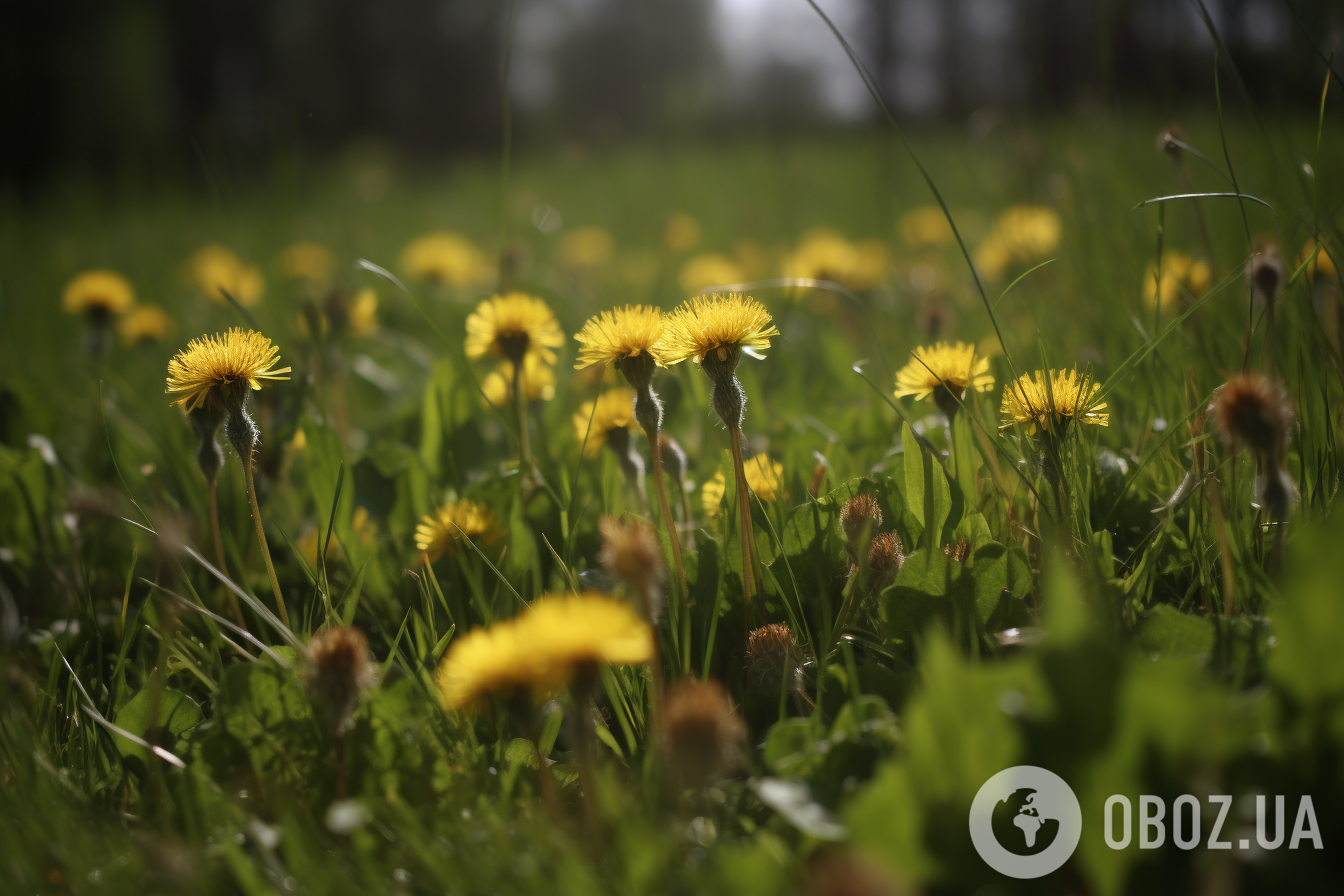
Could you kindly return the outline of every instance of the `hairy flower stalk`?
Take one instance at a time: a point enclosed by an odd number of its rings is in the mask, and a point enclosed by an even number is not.
[[[247,398],[251,391],[260,391],[263,381],[288,379],[290,368],[276,369],[279,351],[263,334],[234,328],[225,333],[193,340],[169,362],[166,392],[186,394],[172,404],[184,406],[189,413],[206,408],[208,425],[211,413],[220,413],[224,419],[225,436],[237,453],[243,466],[253,520],[281,621],[288,627],[290,623],[267,544],[255,488],[253,455],[259,441],[259,431],[247,411]],[[197,460],[208,465],[209,446],[203,444]]]
[[[188,412],[188,419],[199,441],[197,461],[207,483],[208,509],[216,560],[220,573],[228,576],[227,566],[219,521],[217,491],[217,476],[224,463],[223,451],[216,438],[218,430],[223,421],[224,409],[218,402],[212,402]],[[247,628],[236,595],[226,587],[225,591],[230,611],[238,624]]]
[[[779,334],[768,311],[751,297],[734,293],[726,295],[696,296],[679,307],[670,322],[662,344],[671,364],[690,358],[699,363],[712,382],[711,404],[727,429],[733,461],[740,522],[744,607],[744,635],[750,628],[750,606],[757,591],[749,491],[743,466],[742,427],[745,415],[746,395],[735,373],[742,350],[757,354],[770,346],[770,338]]]

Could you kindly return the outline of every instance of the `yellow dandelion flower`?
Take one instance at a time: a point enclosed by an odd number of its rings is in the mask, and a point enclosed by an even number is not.
[[[537,683],[543,687],[556,687],[570,682],[582,667],[597,665],[629,665],[645,663],[652,659],[653,633],[651,627],[635,610],[630,603],[596,591],[586,591],[575,595],[543,594],[516,619],[524,640],[530,644],[538,673]]]
[[[1318,275],[1327,278],[1334,278],[1336,274],[1336,267],[1331,257],[1322,246],[1320,251],[1316,252],[1316,242],[1315,238],[1309,238],[1304,244],[1296,260],[1296,266],[1300,266],[1304,262],[1311,258],[1315,251],[1315,257],[1308,263],[1306,271],[1307,276],[1314,279]]]
[[[335,257],[327,247],[315,242],[298,242],[289,246],[282,251],[279,257],[279,265],[284,275],[290,279],[305,280],[321,283],[328,280],[335,265]]]
[[[564,266],[571,269],[600,267],[610,261],[614,252],[614,240],[611,233],[601,227],[579,227],[564,234],[560,241],[559,248],[561,260]]]
[[[783,261],[783,276],[791,278],[819,279],[845,283],[856,268],[859,258],[859,252],[856,246],[837,233],[827,229],[815,229],[805,234],[800,243]]]
[[[359,291],[351,302],[347,314],[347,334],[355,338],[366,338],[375,334],[379,326],[377,317],[378,305],[378,298],[374,288],[366,287]]]
[[[291,367],[276,369],[280,350],[267,337],[255,331],[232,328],[225,333],[193,339],[169,361],[166,393],[186,393],[171,404],[183,406],[188,412],[202,406],[210,399],[222,400],[243,395],[246,389],[261,390],[263,380],[287,380]]]
[[[445,231],[437,231],[420,236],[407,245],[403,251],[400,260],[402,268],[410,278],[417,280],[433,280],[449,286],[462,287],[477,282],[486,266],[484,254],[472,241],[456,233]]]
[[[497,536],[494,513],[487,507],[466,498],[448,504],[423,517],[415,532],[415,543],[417,551],[427,554],[431,561],[437,560],[446,550],[454,548],[457,542],[467,538],[489,542]]]
[[[666,317],[659,308],[644,305],[628,306],[602,312],[587,321],[575,338],[581,345],[574,369],[583,369],[595,364],[610,364],[628,358],[648,353],[659,366],[667,366],[659,343],[665,328]]]
[[[978,356],[976,347],[959,341],[953,344],[942,342],[916,349],[913,353],[915,357],[897,373],[895,397],[912,396],[919,399],[926,399],[942,388],[950,390],[959,400],[968,388],[981,392],[991,390],[995,381],[989,372],[989,359]]]
[[[67,285],[63,293],[62,306],[65,311],[72,314],[95,312],[106,314],[121,314],[127,311],[134,305],[135,297],[131,284],[121,274],[110,270],[96,269],[83,272],[72,279]]]
[[[245,307],[251,307],[257,304],[264,292],[265,283],[264,278],[257,267],[243,263],[233,251],[219,244],[209,244],[196,251],[188,260],[187,265],[190,280],[202,294],[216,302],[226,305],[225,291]]]
[[[1001,406],[1001,428],[1017,425],[1027,425],[1031,434],[1043,429],[1051,430],[1064,426],[1073,420],[1104,426],[1108,425],[1109,415],[1101,412],[1107,407],[1106,402],[1097,402],[1096,397],[1101,387],[1087,375],[1081,375],[1075,370],[1051,370],[1048,375],[1043,371],[1023,375],[1004,389]]]
[[[951,245],[955,240],[954,232],[940,206],[926,205],[911,210],[902,215],[898,223],[898,229],[903,242],[912,249],[940,248]]]
[[[780,335],[768,311],[752,297],[737,293],[723,295],[715,293],[707,296],[696,296],[679,306],[669,319],[662,339],[666,364],[678,363],[689,358],[699,363],[708,352],[717,351],[720,359],[726,358],[729,351],[740,347],[754,354],[770,347],[770,337]]]
[[[725,255],[717,253],[702,253],[689,258],[681,269],[679,277],[680,285],[685,292],[694,294],[710,286],[720,286],[742,282],[745,277],[739,265]]]
[[[596,458],[615,430],[639,431],[639,426],[634,415],[635,393],[633,389],[618,387],[605,392],[595,401],[586,401],[572,417],[578,439],[584,446],[584,457]]]
[[[120,318],[117,325],[118,333],[123,344],[128,346],[146,342],[160,341],[170,335],[174,326],[172,318],[162,308],[152,305],[141,305],[133,308]]]
[[[557,358],[553,350],[564,343],[563,333],[550,308],[543,300],[520,292],[492,296],[483,302],[467,317],[465,351],[468,358],[477,359],[489,356],[519,362],[529,355],[536,355],[548,364],[553,364]]]
[[[881,241],[876,239],[867,239],[858,243],[855,264],[844,284],[856,292],[865,292],[873,289],[885,282],[891,266],[889,254]]]
[[[534,689],[539,677],[530,645],[522,636],[515,619],[497,622],[488,628],[479,627],[453,639],[436,674],[436,683],[441,701],[445,708],[475,712],[485,707],[490,696],[496,692]]]
[[[550,401],[555,397],[556,375],[554,369],[540,360],[535,354],[525,357],[521,382],[524,397],[529,401]],[[513,364],[506,360],[500,362],[497,368],[481,380],[481,388],[487,402],[496,407],[504,407],[513,401]]]
[[[1008,267],[1038,261],[1058,246],[1062,233],[1062,221],[1058,213],[1048,207],[1022,205],[1009,208],[994,222],[989,235],[976,251],[976,265],[988,279],[998,279]]]
[[[749,490],[765,503],[774,503],[782,492],[783,465],[778,462],[772,462],[763,454],[744,461],[744,474]],[[701,487],[702,506],[709,516],[714,517],[718,515],[726,489],[726,477],[721,469]]]
[[[1182,289],[1188,290],[1197,297],[1207,291],[1212,272],[1204,260],[1195,261],[1179,250],[1172,250],[1162,253],[1159,278],[1159,266],[1157,262],[1149,262],[1144,273],[1142,286],[1144,303],[1149,309],[1159,304],[1163,310],[1180,309]]]
[[[678,212],[671,215],[667,220],[663,235],[665,244],[669,250],[675,253],[679,253],[688,251],[698,244],[701,236],[701,227],[695,218],[685,213]]]

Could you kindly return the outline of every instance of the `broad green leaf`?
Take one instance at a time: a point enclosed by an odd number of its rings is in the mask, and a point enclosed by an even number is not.
[[[114,721],[120,727],[135,735],[177,754],[184,750],[187,734],[205,719],[198,704],[187,695],[170,688],[163,688],[160,693],[157,708],[153,708],[153,688],[145,687],[135,694],[118,712]],[[122,737],[116,737],[116,743],[121,756],[138,757],[143,761],[147,758],[148,750]]]

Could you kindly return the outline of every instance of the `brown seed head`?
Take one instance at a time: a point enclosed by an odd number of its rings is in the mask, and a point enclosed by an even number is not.
[[[1225,443],[1233,451],[1245,447],[1260,458],[1274,463],[1286,446],[1288,432],[1293,422],[1293,413],[1286,393],[1280,381],[1269,379],[1257,371],[1249,370],[1233,375],[1218,391],[1211,403],[1210,410]]]
[[[899,538],[894,531],[887,531],[874,536],[869,546],[868,555],[868,567],[877,577],[885,577],[899,571],[905,559],[902,546]]]
[[[336,627],[324,630],[313,636],[307,647],[303,671],[303,680],[320,718],[327,723],[334,735],[341,735],[348,729],[362,694],[377,682],[376,665],[370,661],[366,636],[361,630],[351,627]]]
[[[717,681],[686,678],[668,689],[664,697],[659,729],[659,745],[669,782],[676,789],[699,788],[732,772],[736,766],[746,743],[746,728],[724,688]]]
[[[786,675],[791,675],[799,658],[799,649],[787,623],[770,623],[749,633],[745,659],[746,678],[749,684],[769,694],[778,694]]]
[[[856,544],[866,531],[870,536],[878,531],[883,522],[883,515],[876,499],[869,494],[861,494],[848,499],[841,510],[840,520],[847,538],[852,544]]]
[[[650,616],[656,618],[656,608],[653,604],[660,598],[665,577],[665,565],[657,532],[650,523],[640,520],[621,521],[609,516],[604,516],[598,521],[603,543],[598,559],[607,573],[624,581],[641,600],[648,599]]]

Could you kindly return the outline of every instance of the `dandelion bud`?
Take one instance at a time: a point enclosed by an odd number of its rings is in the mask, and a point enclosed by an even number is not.
[[[883,515],[876,499],[869,494],[860,494],[849,499],[843,506],[840,517],[841,524],[851,544],[858,544],[866,533],[870,536],[880,528],[883,522]]]
[[[1287,442],[1288,432],[1293,422],[1293,416],[1287,395],[1281,383],[1252,370],[1234,374],[1218,391],[1211,404],[1211,413],[1228,448],[1234,451],[1244,447],[1263,460],[1275,463]]]
[[[188,412],[188,418],[191,426],[199,441],[199,446],[196,455],[199,467],[208,482],[214,482],[224,462],[223,450],[216,440],[217,431],[223,420],[223,408],[212,402]]]
[[[785,676],[794,674],[800,652],[788,625],[784,623],[770,623],[749,633],[745,659],[746,678],[750,685],[768,694],[780,692]]]
[[[746,728],[722,685],[712,680],[700,681],[689,677],[671,687],[665,694],[659,728],[659,746],[669,783],[679,791],[688,788],[700,788],[730,773],[736,766],[746,743]]]
[[[1270,238],[1261,238],[1256,241],[1256,245],[1248,270],[1248,276],[1256,301],[1266,304],[1273,304],[1283,284],[1285,271],[1280,247],[1277,241]]]
[[[335,737],[343,735],[350,725],[362,694],[376,683],[377,674],[376,667],[369,659],[367,639],[360,629],[349,627],[337,627],[324,630],[313,636],[307,647],[303,671],[303,679],[318,716]]]
[[[658,435],[664,472],[678,483],[684,483],[688,473],[688,459],[685,451],[676,439],[667,433],[660,431]]]
[[[746,395],[735,373],[740,356],[739,347],[735,345],[719,347],[704,354],[701,364],[702,368],[712,380],[711,402],[716,413],[730,430],[739,430],[745,417]]]
[[[895,531],[887,531],[874,536],[869,544],[868,555],[868,568],[879,578],[884,578],[899,571],[905,560],[901,543]]]
[[[598,521],[603,543],[598,558],[607,574],[624,581],[639,598],[646,603],[646,616],[652,621],[658,617],[666,573],[663,556],[657,533],[652,525],[641,520],[622,522],[609,516],[604,516]]]

